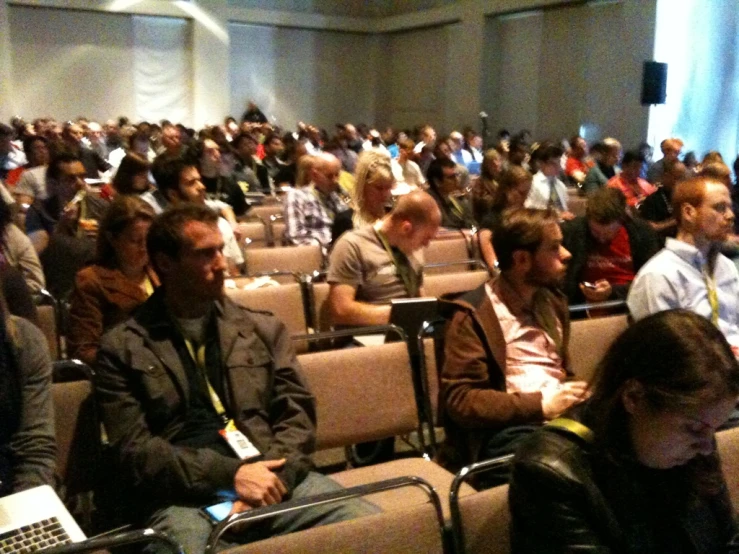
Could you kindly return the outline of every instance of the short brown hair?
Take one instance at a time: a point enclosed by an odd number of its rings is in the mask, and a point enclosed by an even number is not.
[[[498,187],[495,192],[495,196],[493,205],[493,209],[502,210],[506,208],[508,199],[507,198],[508,192],[517,187],[524,180],[531,182],[533,178],[532,174],[528,170],[521,166],[515,165],[509,165],[508,168],[502,171],[498,179]]]
[[[704,164],[698,172],[698,176],[707,178],[712,180],[716,180],[731,187],[731,171],[725,163],[721,162],[711,162],[713,163]]]
[[[498,267],[502,272],[512,268],[514,252],[520,250],[535,252],[543,241],[545,227],[553,223],[558,225],[558,215],[556,211],[551,209],[543,210],[528,208],[518,208],[504,212],[500,223],[493,236],[493,247],[498,260]]]
[[[588,197],[586,212],[586,218],[598,224],[609,224],[618,221],[623,221],[626,216],[626,210],[627,202],[625,196],[621,190],[611,187],[602,187]]]
[[[150,260],[156,271],[160,270],[156,265],[156,254],[162,253],[173,259],[178,259],[184,243],[182,232],[185,224],[195,221],[217,226],[219,215],[213,210],[204,205],[191,203],[184,203],[180,205],[170,208],[155,218],[147,236],[147,249]]]
[[[117,195],[108,207],[100,223],[96,247],[96,258],[98,264],[108,267],[116,266],[116,253],[112,243],[129,225],[139,220],[150,222],[154,220],[155,214],[153,209],[148,203],[136,196],[130,195]]]

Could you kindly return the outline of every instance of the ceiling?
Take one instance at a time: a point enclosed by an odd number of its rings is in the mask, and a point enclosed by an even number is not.
[[[230,6],[242,8],[255,8],[268,10],[296,12],[349,17],[368,18],[379,18],[405,14],[450,5],[458,2],[460,0],[227,0]]]

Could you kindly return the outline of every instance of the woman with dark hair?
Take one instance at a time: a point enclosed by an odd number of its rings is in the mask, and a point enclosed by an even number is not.
[[[478,235],[480,253],[488,268],[492,270],[495,266],[497,259],[492,243],[493,234],[500,221],[503,212],[507,209],[522,208],[532,186],[532,174],[522,166],[514,165],[509,165],[507,169],[499,174],[497,188],[489,210],[486,215],[480,222],[480,228]]]
[[[51,363],[46,341],[40,330],[28,321],[8,314],[4,299],[0,295],[0,497],[38,486],[54,484],[56,452],[51,391]]]
[[[127,195],[140,195],[146,193],[151,187],[149,180],[149,173],[151,166],[150,162],[143,156],[134,152],[128,152],[121,161],[112,183],[113,187],[118,194]]]
[[[12,208],[6,203],[0,200],[0,266],[7,266],[15,268],[20,271],[31,293],[37,293],[45,287],[45,279],[43,270],[37,254],[30,240],[13,222]]]
[[[78,272],[70,301],[68,345],[70,357],[79,359],[88,364],[94,364],[101,337],[105,331],[124,320],[153,293],[159,282],[149,263],[146,247],[146,237],[154,215],[153,209],[139,197],[122,195],[116,197],[108,209],[100,225],[97,246],[96,263]]]
[[[739,394],[739,365],[722,333],[706,319],[685,309],[657,313],[632,325],[613,344],[600,364],[591,388],[590,399],[530,436],[518,451],[513,466],[509,495],[512,518],[512,552],[517,553],[563,552],[634,553],[728,553],[726,546],[736,531],[733,512],[715,448],[714,434],[732,414]]]

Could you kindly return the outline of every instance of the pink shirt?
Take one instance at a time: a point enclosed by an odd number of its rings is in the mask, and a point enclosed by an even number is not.
[[[557,347],[553,339],[536,323],[533,313],[525,308],[521,299],[499,278],[486,284],[486,290],[500,323],[506,344],[506,382],[507,392],[537,392],[546,387],[559,387],[566,377],[566,373],[563,368],[563,361],[557,351]],[[561,322],[557,321],[557,326],[560,336],[562,332]]]

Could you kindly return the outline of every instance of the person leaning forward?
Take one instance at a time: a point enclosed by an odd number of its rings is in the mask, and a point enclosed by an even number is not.
[[[285,325],[270,314],[239,307],[222,294],[226,264],[216,214],[203,205],[187,204],[164,212],[153,223],[147,239],[148,254],[161,280],[161,286],[133,317],[104,336],[98,358],[99,392],[103,416],[119,475],[126,483],[127,499],[148,526],[170,533],[189,553],[203,552],[212,524],[199,514],[199,508],[234,498],[232,513],[341,488],[333,480],[313,472],[310,456],[315,446],[315,400],[304,383]],[[297,517],[280,517],[234,538],[239,542],[373,513],[377,508],[360,500],[335,506],[312,509]],[[232,439],[246,439],[247,448],[231,448]]]

